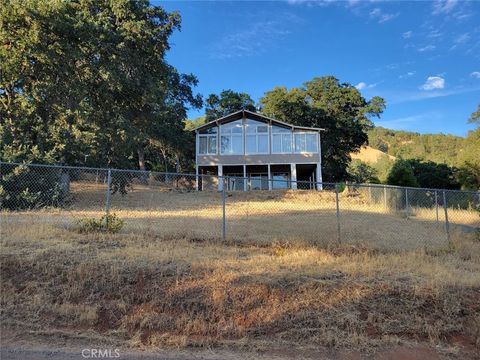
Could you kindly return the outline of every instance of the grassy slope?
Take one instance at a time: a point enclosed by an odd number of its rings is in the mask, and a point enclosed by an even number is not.
[[[59,229],[22,228],[2,233],[2,322],[4,326],[22,324],[33,332],[60,329],[66,331],[95,332],[102,336],[110,336],[122,339],[133,345],[178,346],[195,345],[272,346],[276,345],[346,347],[360,349],[418,340],[446,346],[453,335],[462,334],[472,344],[480,345],[480,306],[478,302],[480,285],[480,244],[463,240],[449,251],[425,252],[387,253],[349,248],[326,249],[293,245],[245,246],[143,236],[82,235]]]
[[[321,346],[368,350],[399,343],[425,342],[450,352],[457,352],[452,341],[460,335],[466,351],[472,354],[480,344],[480,242],[455,236],[453,246],[448,248],[442,228],[434,223],[433,212],[415,214],[417,220],[386,213],[382,206],[368,205],[365,196],[342,193],[342,234],[345,244],[339,247],[331,245],[336,239],[335,203],[331,193],[289,191],[276,194],[268,192],[230,194],[227,201],[228,230],[237,234],[226,243],[219,241],[220,194],[165,191],[155,184],[151,189],[138,184],[124,197],[112,195],[112,208],[126,220],[125,232],[115,235],[77,233],[71,221],[86,216],[100,215],[105,191],[102,184],[71,183],[75,201],[67,212],[58,210],[18,213],[1,213],[1,322],[3,327],[17,326],[28,333],[47,333],[97,338],[99,342],[109,338],[133,346],[213,346],[262,349],[287,347],[309,349]],[[459,212],[458,220],[465,221],[467,213]],[[478,214],[469,220],[478,225]]]
[[[351,153],[352,160],[353,159],[357,159],[362,161],[368,164],[373,164],[377,162],[382,156],[386,155],[385,153],[377,149],[373,148],[369,146],[363,146],[358,153]],[[390,160],[395,160],[396,158],[395,157],[391,155],[387,155]]]
[[[98,338],[113,338],[133,346],[200,346],[249,347],[258,349],[291,346],[299,348],[336,347],[369,350],[388,345],[420,341],[438,345],[446,351],[455,352],[451,341],[460,334],[471,355],[480,344],[480,242],[456,237],[453,247],[435,250],[391,251],[346,246],[329,248],[294,243],[251,243],[233,242],[226,244],[198,239],[170,238],[141,233],[119,235],[81,234],[59,227],[33,225],[26,227],[2,227],[1,241],[2,305],[2,327],[17,326],[33,333],[47,333],[62,330],[62,334],[97,334]]]
[[[452,166],[462,165],[464,156],[463,152],[468,140],[464,138],[452,135],[438,134],[421,134],[413,132],[392,130],[380,127],[376,127],[368,132],[369,140],[369,145],[374,148],[382,151],[392,156],[399,157],[406,159],[415,158],[427,161],[427,160],[439,163],[445,163]]]

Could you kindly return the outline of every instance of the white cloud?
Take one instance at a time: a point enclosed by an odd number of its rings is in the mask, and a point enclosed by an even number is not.
[[[366,88],[367,84],[365,82],[361,82],[359,83],[354,87],[357,88],[359,90],[361,90],[365,88]]]
[[[402,35],[403,38],[406,39],[411,38],[413,34],[413,31],[406,31],[408,32],[404,32]]]
[[[432,39],[441,38],[443,35],[444,34],[437,29],[432,29],[427,35],[427,37]]]
[[[480,79],[480,71],[475,71],[471,73],[470,76],[475,78]]]
[[[429,76],[426,81],[420,88],[420,89],[428,91],[438,89],[443,89],[445,86],[445,79],[440,76]]]
[[[476,92],[480,91],[480,86],[476,86],[472,87],[459,87],[447,89],[437,89],[430,91],[423,91],[421,86],[418,91],[395,91],[391,92],[385,91],[381,94],[386,99],[389,104],[397,104],[409,102],[420,101],[428,99],[432,99],[437,98],[454,96],[466,93]]]
[[[358,90],[369,89],[373,88],[377,86],[377,83],[369,84],[364,83],[366,82],[360,82],[354,87],[358,89]]]
[[[398,118],[387,120],[383,120],[375,121],[375,125],[396,129],[405,129],[412,125],[416,123],[427,121],[431,121],[433,119],[437,119],[441,117],[441,113],[434,111],[433,112],[429,112]]]
[[[413,76],[416,72],[415,71],[412,71],[408,72],[405,74],[400,75],[399,78],[400,79],[409,77]]]
[[[328,6],[336,2],[336,0],[287,0],[287,3],[291,5],[304,5],[304,4],[310,7],[315,5],[318,6]]]
[[[434,45],[429,45],[419,48],[418,49],[419,53],[420,52],[432,51],[436,49],[436,46]]]
[[[432,14],[437,16],[442,15],[446,16],[450,20],[456,20],[461,21],[474,15],[475,13],[471,10],[470,1],[448,0],[437,0],[433,2],[433,7]]]
[[[348,6],[354,6],[360,3],[360,0],[348,0]]]
[[[456,38],[454,42],[458,44],[462,44],[468,42],[468,41],[470,38],[470,37],[469,33],[464,33]]]
[[[218,41],[211,45],[210,50],[210,57],[216,59],[225,59],[254,56],[259,54],[263,54],[280,42],[281,42],[291,33],[290,29],[295,27],[294,25],[300,24],[302,20],[290,14],[284,14],[266,21],[258,20],[252,21],[249,27],[240,29],[238,31],[224,34]]]
[[[384,13],[380,8],[376,8],[372,10],[371,10],[369,14],[370,18],[373,19],[377,20],[379,23],[383,23],[388,21],[398,16],[400,14],[398,13],[394,14],[390,13]]]
[[[452,11],[455,6],[457,5],[458,1],[459,0],[438,0],[433,3],[433,10],[432,15],[446,14]]]

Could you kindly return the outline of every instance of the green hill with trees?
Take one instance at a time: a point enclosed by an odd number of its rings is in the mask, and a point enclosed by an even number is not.
[[[410,168],[415,177],[417,186],[455,189],[459,188],[476,190],[480,189],[480,127],[470,131],[466,137],[441,134],[422,134],[414,132],[392,130],[376,126],[368,131],[369,146],[385,153],[385,157],[379,157],[377,162],[369,165],[380,182],[391,184],[397,184],[400,180],[394,175],[398,168]],[[371,178],[371,174],[362,177],[358,173],[359,166],[356,158],[349,167],[353,178],[361,178],[367,181]],[[472,114],[468,122],[478,124],[480,123],[480,106]],[[386,154],[397,157],[397,162],[393,162]]]
[[[476,150],[478,155],[480,150],[478,144],[472,143],[472,139],[452,135],[440,134],[422,134],[414,132],[392,130],[381,127],[376,127],[368,131],[369,145],[372,147],[392,156],[405,159],[417,159],[425,161],[432,161],[438,163],[444,163],[451,166],[459,166],[471,158],[471,152]]]

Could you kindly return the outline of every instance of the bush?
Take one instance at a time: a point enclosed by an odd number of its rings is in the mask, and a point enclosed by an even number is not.
[[[78,220],[79,230],[80,233],[94,233],[98,232],[115,233],[119,232],[122,228],[124,224],[124,220],[118,218],[116,214],[106,214],[99,219],[93,218],[89,218]]]
[[[389,185],[393,185],[409,187],[417,187],[418,185],[417,181],[412,168],[409,162],[404,160],[397,160],[394,164],[389,173],[386,180]]]
[[[36,167],[25,165],[2,164],[1,166],[0,203],[1,209],[17,210],[32,209],[52,206],[56,207],[61,206],[65,203],[69,190],[69,185],[70,181],[68,173],[66,173],[59,168],[54,167],[50,168]]]
[[[350,163],[347,172],[348,170],[349,179],[355,183],[373,183],[377,184],[381,182],[380,181],[377,176],[377,172],[374,168],[363,162],[357,159],[353,159]]]

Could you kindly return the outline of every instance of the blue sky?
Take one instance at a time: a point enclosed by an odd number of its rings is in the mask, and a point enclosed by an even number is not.
[[[216,1],[154,2],[170,11],[177,10],[182,14],[182,28],[172,36],[168,61],[182,72],[195,74],[200,81],[196,90],[205,96],[227,89],[249,93],[256,101],[267,91],[276,86],[297,87],[316,76],[334,75],[342,82],[347,82],[357,87],[367,99],[378,94],[387,100],[387,109],[376,124],[384,127],[428,133],[449,133],[464,136],[473,126],[466,123],[469,116],[475,109],[480,100],[480,1],[438,1],[396,2],[375,0],[369,1],[311,1],[293,0],[283,2]],[[189,111],[190,118],[202,115],[204,111]]]

